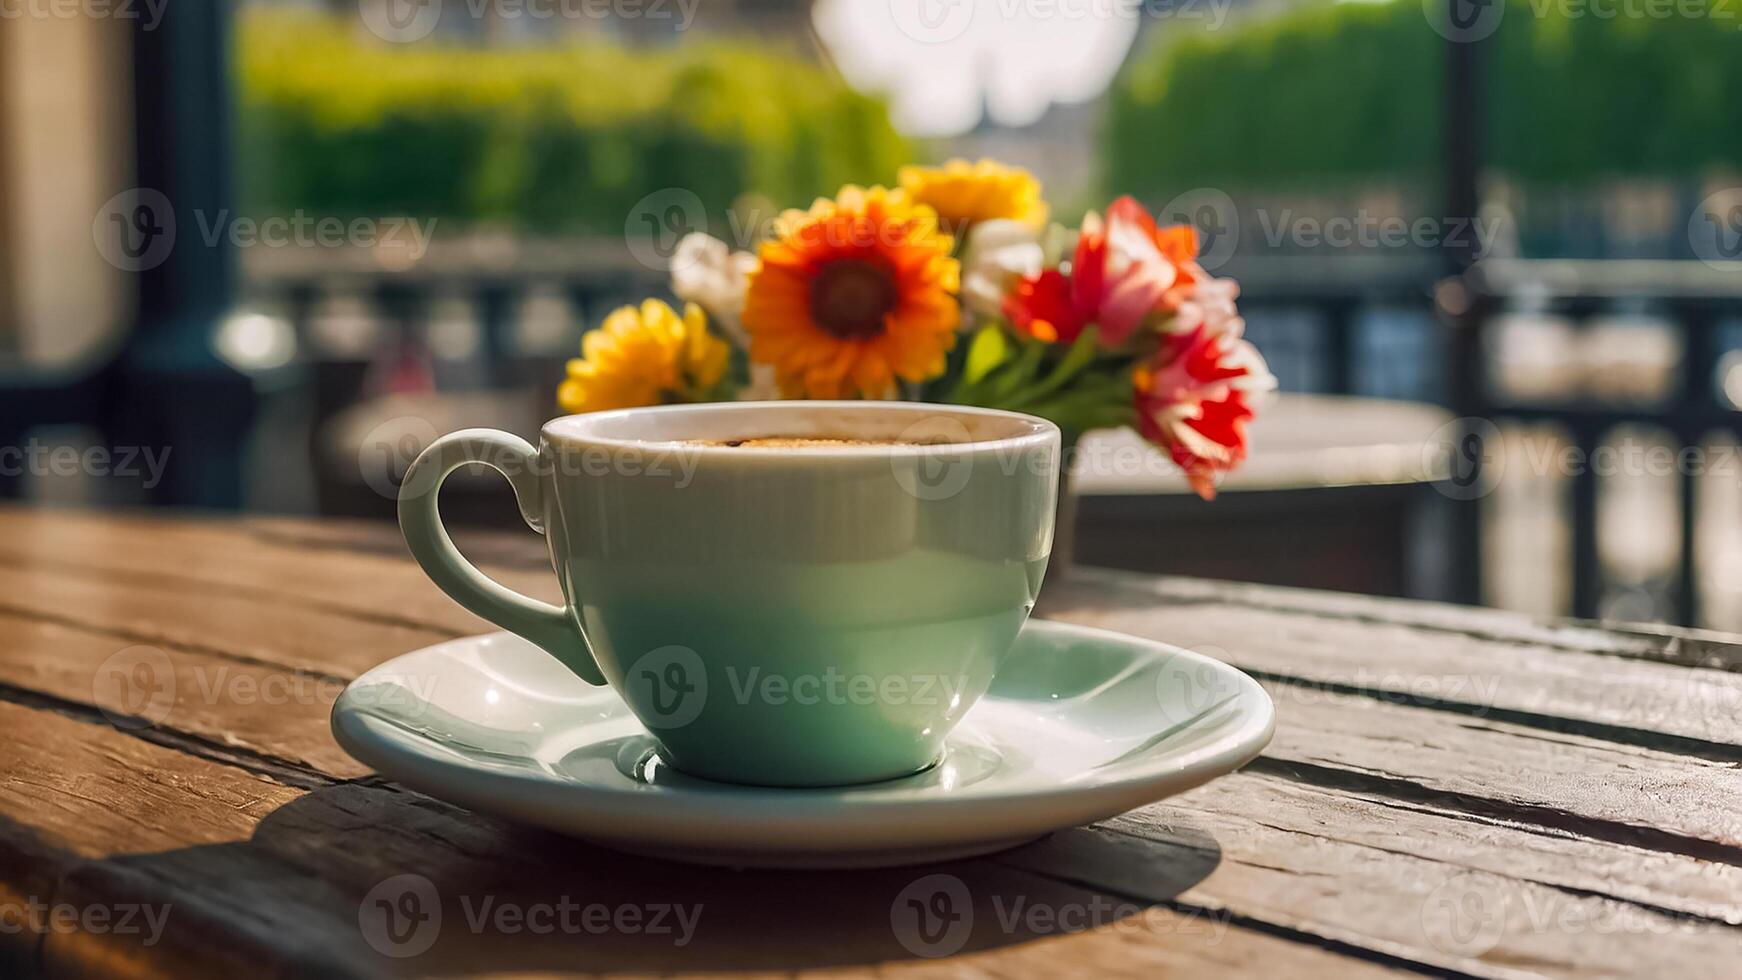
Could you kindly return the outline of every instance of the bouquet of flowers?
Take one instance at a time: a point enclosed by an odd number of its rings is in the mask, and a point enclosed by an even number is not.
[[[1218,477],[1243,460],[1255,398],[1275,384],[1259,352],[1244,338],[1234,281],[1210,277],[1197,262],[1198,239],[1191,225],[1160,226],[1134,199],[1124,196],[1071,230],[1050,223],[1039,184],[1027,171],[984,160],[974,164],[956,160],[939,168],[903,167],[896,188],[846,186],[833,198],[781,215],[752,254],[697,232],[680,241],[671,266],[673,293],[687,304],[681,314],[657,298],[615,311],[583,341],[583,356],[570,362],[558,399],[567,412],[734,398],[905,398],[1017,410],[1048,418],[1061,427],[1067,446],[1091,429],[1130,426],[1170,455],[1202,497],[1213,498]]]

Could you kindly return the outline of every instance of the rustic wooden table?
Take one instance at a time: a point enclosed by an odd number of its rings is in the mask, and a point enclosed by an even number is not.
[[[1620,630],[1424,604],[1083,570],[1048,590],[1045,614],[1161,638],[1221,655],[1263,680],[1277,703],[1280,726],[1270,750],[1243,771],[1167,802],[990,858],[927,868],[845,873],[727,872],[634,858],[477,816],[378,779],[341,752],[327,733],[328,708],[344,681],[392,654],[484,628],[427,585],[387,527],[276,521],[171,520],[6,509],[0,522],[0,975],[343,975],[500,972],[883,972],[920,975],[1179,974],[1739,977],[1742,960],[1742,639],[1659,630]],[[553,591],[536,539],[523,535],[466,542],[511,585]],[[893,925],[894,900],[945,884],[965,899],[950,920],[968,925],[920,935]],[[361,908],[384,900],[402,929],[364,928]]]

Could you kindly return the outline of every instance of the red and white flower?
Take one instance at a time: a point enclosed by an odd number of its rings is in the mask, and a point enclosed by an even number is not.
[[[1254,416],[1254,399],[1277,384],[1256,348],[1242,337],[1243,325],[1238,317],[1223,317],[1213,323],[1209,316],[1203,316],[1186,332],[1169,336],[1149,364],[1139,368],[1134,376],[1135,402],[1139,431],[1146,439],[1170,453],[1201,498],[1214,499],[1218,477],[1244,460],[1247,453],[1246,423]]]

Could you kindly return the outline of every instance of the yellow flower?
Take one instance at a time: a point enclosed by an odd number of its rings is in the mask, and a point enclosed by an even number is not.
[[[558,400],[564,411],[579,413],[701,399],[720,382],[729,358],[728,344],[708,333],[702,308],[688,303],[681,318],[664,301],[649,299],[638,308],[626,305],[609,314],[600,328],[585,335],[582,346],[583,357],[568,362],[567,377],[558,390]]]
[[[914,202],[934,208],[946,228],[959,235],[973,222],[1008,218],[1037,228],[1046,222],[1048,208],[1041,196],[1041,184],[1028,171],[986,159],[973,164],[961,159],[952,159],[940,168],[905,166],[899,172],[900,189]]]
[[[953,240],[938,230],[935,213],[881,187],[865,189],[849,185],[833,200],[819,199],[809,212],[789,211],[778,222],[776,237],[760,246],[760,267],[751,275],[741,321],[751,337],[751,360],[773,365],[781,391],[815,398],[884,397],[894,392],[896,379],[919,381],[941,374],[958,326],[959,263],[950,256]]]

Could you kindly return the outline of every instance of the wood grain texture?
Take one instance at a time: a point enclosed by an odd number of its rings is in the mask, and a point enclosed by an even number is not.
[[[936,973],[926,959],[903,946],[890,924],[891,904],[918,876],[941,873],[956,876],[971,899],[975,927],[952,963],[990,976],[1083,969],[1118,975],[1222,972],[1265,965],[1294,972],[1380,975],[1389,969],[1236,924],[1222,916],[1111,895],[986,859],[916,872],[904,869],[854,874],[849,889],[834,875],[717,871],[634,858],[486,819],[378,782],[340,783],[305,791],[70,718],[0,703],[0,725],[23,736],[0,744],[0,767],[10,775],[0,786],[0,862],[36,868],[35,878],[10,881],[9,895],[75,908],[151,908],[165,925],[158,935],[85,930],[49,931],[11,949],[13,966],[53,973],[90,974],[127,962],[142,975],[219,976],[265,973],[326,976],[488,971],[672,972],[680,970],[780,972],[809,968],[879,967],[881,972]],[[392,882],[408,874],[427,880],[442,918],[432,947],[402,959],[382,954],[402,948],[358,924],[371,894],[398,895]],[[558,909],[564,904],[638,910],[647,918],[636,928],[593,931],[576,915],[576,932],[539,933],[498,910]],[[655,932],[653,916],[682,905],[694,930]]]
[[[80,909],[156,904],[172,909],[157,944],[109,931],[0,932],[0,969],[70,975],[355,975],[489,972],[712,972],[1030,976],[1040,974],[1244,975],[1731,976],[1742,959],[1742,682],[1734,637],[1546,622],[1491,611],[1089,571],[1048,587],[1046,614],[1205,649],[1259,675],[1279,707],[1278,738],[1248,770],[1169,801],[988,859],[920,869],[829,875],[708,871],[634,858],[483,818],[380,781],[337,749],[325,728],[331,700],[346,679],[404,650],[486,628],[425,583],[389,527],[283,520],[232,522],[0,510],[0,796],[0,904],[47,897]],[[636,933],[536,935],[470,920],[484,899],[518,910],[564,900],[621,907],[702,904],[694,943]],[[917,955],[894,934],[890,909],[903,888],[926,874],[952,874],[968,890],[975,926],[961,950],[935,960]],[[400,960],[371,947],[359,917],[374,889],[402,874],[429,879],[444,919],[432,949]],[[551,597],[555,587],[537,537],[461,536],[471,553],[511,585]],[[155,674],[130,670],[141,646],[163,656]]]
[[[1471,716],[1510,720],[1730,762],[1742,761],[1742,674],[1608,654],[1620,644],[1591,643],[1592,650],[1574,644],[1586,634],[1583,628],[1550,639],[1525,633],[1498,638],[1479,628],[1460,629],[1424,614],[1439,611],[1423,603],[1398,603],[1404,615],[1391,619],[1376,615],[1385,607],[1376,599],[1359,615],[1346,614],[1344,597],[1332,597],[1334,611],[1319,614],[1253,602],[1207,590],[1184,600],[1173,595],[1168,582],[1150,583],[1123,573],[1086,570],[1045,597],[1044,613],[1058,619],[1145,635],[1215,655],[1259,677],[1328,691],[1380,698]],[[1306,593],[1285,596],[1293,603]]]

